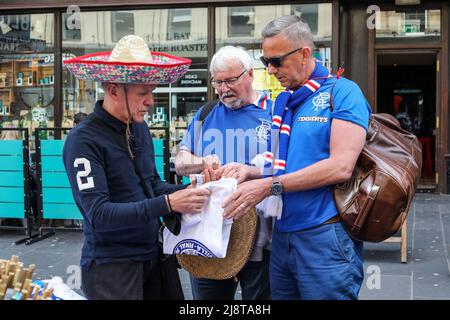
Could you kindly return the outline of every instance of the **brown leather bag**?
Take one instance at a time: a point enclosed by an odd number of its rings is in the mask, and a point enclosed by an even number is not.
[[[370,119],[366,143],[358,159],[351,178],[345,183],[335,186],[334,191],[334,199],[341,218],[352,237],[361,241],[380,242],[394,235],[401,227],[407,216],[421,172],[422,160],[421,145],[416,136],[402,129],[396,118],[389,114],[373,114]]]

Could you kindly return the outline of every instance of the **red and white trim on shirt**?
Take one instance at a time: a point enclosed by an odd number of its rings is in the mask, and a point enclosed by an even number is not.
[[[320,84],[313,80],[310,80],[304,85],[313,92],[317,91],[320,87]]]
[[[274,169],[281,170],[285,170],[286,166],[286,161],[281,159],[277,159],[276,161],[275,159],[274,165]]]
[[[258,103],[258,107],[260,107],[260,108],[265,110],[267,107],[267,102],[268,98],[267,94],[263,94],[260,98]]]
[[[290,135],[290,131],[291,129],[289,125],[287,124],[283,124],[281,127],[280,134],[287,134],[288,136]]]
[[[272,163],[273,159],[273,153],[268,151],[267,151],[265,152],[264,153],[264,159],[267,163],[268,162]]]

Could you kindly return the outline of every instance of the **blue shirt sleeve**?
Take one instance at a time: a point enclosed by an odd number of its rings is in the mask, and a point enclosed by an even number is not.
[[[344,78],[337,81],[332,92],[332,96],[334,109],[331,115],[332,118],[348,121],[363,127],[367,132],[369,118],[371,113],[371,109],[359,86],[355,83]]]
[[[95,143],[92,139],[82,135],[73,135],[69,134],[64,145],[63,155],[63,159],[74,198],[77,205],[82,212],[85,219],[89,224],[92,230],[99,232],[122,230],[126,229],[146,223],[151,219],[157,219],[161,216],[170,214],[164,196],[157,197],[134,202],[118,203],[111,202],[110,199],[107,179],[104,166],[103,155],[99,145]]]
[[[199,111],[197,111],[189,125],[181,142],[180,143],[180,150],[185,150],[190,152],[193,153],[198,156],[196,147],[198,144],[199,140],[201,136],[201,131],[200,112],[201,108]]]

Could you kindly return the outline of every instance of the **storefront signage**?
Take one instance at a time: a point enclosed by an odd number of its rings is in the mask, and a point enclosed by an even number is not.
[[[171,34],[167,33],[167,40],[186,40],[190,39],[190,32],[178,33],[179,32],[174,32]]]
[[[28,35],[29,35],[30,27],[30,15],[2,15],[4,16],[0,16],[0,30],[3,34],[18,32],[28,31]]]
[[[206,71],[190,71],[184,75],[176,84],[176,86],[183,87],[205,87],[206,85],[206,79],[207,75]]]
[[[174,53],[179,52],[193,52],[204,51],[206,52],[208,48],[206,43],[201,43],[203,44],[192,44],[182,45],[184,44],[176,45],[170,45],[154,46],[150,48],[151,51],[164,52],[170,52]]]
[[[45,41],[37,39],[30,39],[30,15],[2,15],[0,18],[0,51],[8,52],[33,51],[43,51],[45,48]]]

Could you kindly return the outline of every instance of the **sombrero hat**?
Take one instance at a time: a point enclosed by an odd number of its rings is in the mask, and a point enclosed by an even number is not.
[[[230,237],[227,249],[227,253],[225,258],[209,258],[198,256],[182,254],[177,255],[178,262],[183,268],[195,277],[209,279],[222,280],[230,278],[236,275],[244,266],[247,262],[252,252],[256,235],[257,219],[256,209],[252,209],[251,211],[233,222],[231,230]]]
[[[89,54],[64,61],[65,66],[71,72],[80,80],[86,80],[115,83],[154,84],[163,84],[172,83],[178,80],[188,69],[191,63],[190,59],[178,57],[163,53],[155,52],[151,52],[145,42],[141,37],[134,35],[127,35],[120,39],[114,48],[112,52],[104,52]]]

